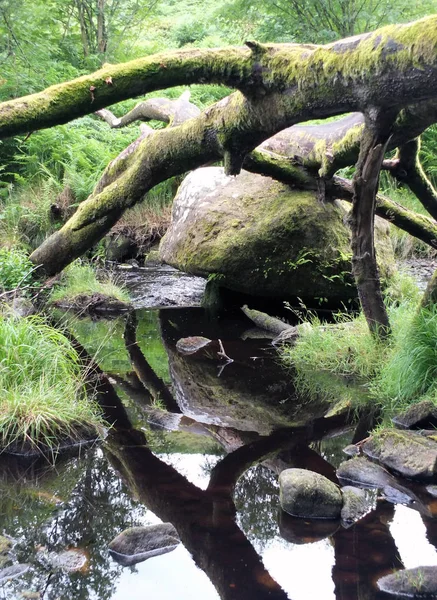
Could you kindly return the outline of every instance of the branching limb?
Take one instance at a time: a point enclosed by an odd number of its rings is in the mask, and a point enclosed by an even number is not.
[[[382,167],[387,170],[399,181],[406,184],[417,197],[427,211],[431,214],[434,219],[437,219],[437,192],[430,180],[427,177],[421,164],[419,156],[420,148],[420,138],[416,138],[399,147],[396,157],[392,160],[385,160]]]

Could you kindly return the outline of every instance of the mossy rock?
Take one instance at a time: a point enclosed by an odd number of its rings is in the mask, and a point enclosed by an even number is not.
[[[311,519],[339,519],[343,504],[343,500],[339,487],[322,475],[308,470],[296,468],[292,468],[282,471],[279,477],[280,495],[280,504],[282,509],[286,512],[296,517]]]
[[[325,299],[333,305],[355,299],[357,294],[351,274],[350,230],[344,223],[347,212],[342,202],[321,203],[314,191],[298,190],[269,178],[243,171],[238,177],[228,177],[220,167],[209,167],[196,170],[184,180],[175,198],[171,225],[160,245],[160,256],[163,261],[189,273],[206,277],[213,275],[220,285],[238,292],[259,296],[280,298]],[[393,255],[387,226],[378,219],[376,239],[378,259],[382,278],[388,279],[395,270]]]

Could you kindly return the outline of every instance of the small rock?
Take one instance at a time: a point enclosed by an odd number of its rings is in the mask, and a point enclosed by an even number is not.
[[[437,485],[428,485],[426,488],[426,490],[431,496],[436,497],[437,497]]]
[[[127,529],[120,534],[110,542],[109,547],[111,555],[115,560],[124,566],[132,565],[152,557],[167,553],[175,549],[180,542],[179,535],[174,527],[170,522],[146,527],[135,527]]]
[[[425,566],[410,569],[400,570],[392,574],[384,576],[377,581],[378,588],[382,591],[396,597],[423,598],[437,598],[437,566]]]
[[[433,479],[437,472],[437,445],[434,441],[424,437],[418,433],[406,430],[387,429],[382,431],[377,437],[372,437],[362,445],[363,452],[386,467],[395,471],[403,476],[420,481],[428,481]]]
[[[30,564],[22,563],[24,564],[19,564],[4,568],[0,570],[0,582],[6,581],[22,575],[28,571],[30,567]]]
[[[395,426],[400,429],[427,429],[437,426],[437,407],[430,401],[423,401],[413,405],[403,413],[393,418],[392,421]]]
[[[373,508],[374,500],[369,496],[369,492],[366,493],[364,490],[353,486],[344,486],[341,491],[343,496],[343,507],[341,511],[341,518],[343,526],[348,527],[363,517]]]
[[[184,338],[179,339],[176,344],[176,348],[179,353],[183,355],[191,355],[196,353],[213,345],[214,343],[213,341],[205,337],[199,336],[194,336],[190,337]]]
[[[53,569],[59,569],[66,572],[71,572],[84,571],[88,568],[89,558],[88,554],[84,549],[78,548],[72,548],[59,552],[48,552],[45,547],[40,547],[38,550],[38,557],[42,563],[47,563]]]
[[[360,455],[360,451],[359,447],[355,444],[351,444],[343,448],[343,453],[351,457],[358,456]]]
[[[346,482],[363,487],[378,489],[382,490],[385,497],[392,502],[407,504],[414,499],[414,495],[400,484],[393,475],[392,475],[381,466],[371,462],[364,457],[355,457],[340,464],[337,470],[337,475],[342,482]]]
[[[342,506],[342,497],[339,487],[322,475],[303,469],[287,469],[282,471],[279,477],[280,491],[280,502],[282,509],[291,515],[304,518],[335,519],[340,517]]]

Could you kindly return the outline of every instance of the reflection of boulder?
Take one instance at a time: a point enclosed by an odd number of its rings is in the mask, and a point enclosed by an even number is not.
[[[281,510],[279,514],[279,531],[282,538],[291,543],[302,545],[300,544],[314,543],[331,536],[336,532],[340,525],[340,520],[328,519],[308,520],[293,516]]]
[[[132,565],[152,557],[167,553],[175,549],[180,542],[179,536],[174,526],[170,522],[146,527],[135,527],[127,529],[121,533],[109,543],[109,547],[111,555],[116,561],[124,566]]]
[[[302,404],[302,400],[297,398],[290,380],[290,373],[282,369],[272,355],[268,356],[254,340],[223,343],[229,357],[240,357],[230,364],[213,356],[209,358],[205,356],[182,356],[171,347],[167,347],[170,371],[175,398],[184,414],[200,422],[233,428],[243,431],[253,431],[266,435],[276,428],[301,424],[323,415],[328,408],[325,402]]]
[[[179,189],[173,205],[172,223],[161,243],[160,256],[163,261],[182,270],[196,275],[207,276],[214,274],[215,280],[220,286],[251,295],[281,298],[298,297],[308,300],[325,298],[336,304],[356,298],[356,290],[350,274],[351,267],[350,234],[344,222],[346,211],[340,202],[320,203],[316,192],[297,190],[269,178],[243,171],[238,177],[226,177],[222,168],[209,167],[196,170],[187,177]],[[388,235],[388,227],[377,220],[377,250],[382,275],[387,277],[394,269],[393,255]]]
[[[338,519],[342,510],[343,500],[339,487],[325,477],[317,473],[303,469],[298,469],[294,468],[285,470],[279,475],[280,495],[280,503],[283,510],[292,515],[298,517],[312,519]]]

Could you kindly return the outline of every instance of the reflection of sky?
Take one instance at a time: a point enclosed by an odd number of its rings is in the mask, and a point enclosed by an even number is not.
[[[130,567],[125,567],[117,583],[117,590],[110,600],[143,600],[147,599],[160,600],[215,600],[219,597],[214,587],[204,572],[197,568],[189,553],[182,545],[170,553],[153,558],[138,564],[133,568],[138,572],[133,574]]]
[[[428,541],[426,537],[426,529],[419,513],[408,507],[401,505],[396,505],[395,514],[393,520],[390,525],[390,531],[395,541],[401,559],[406,569],[421,566],[437,566],[437,550]]]

